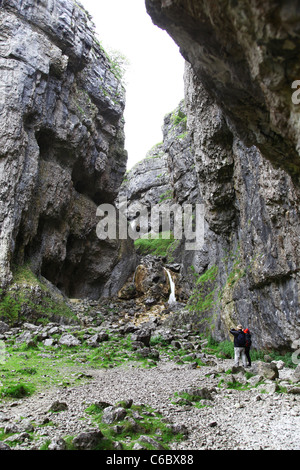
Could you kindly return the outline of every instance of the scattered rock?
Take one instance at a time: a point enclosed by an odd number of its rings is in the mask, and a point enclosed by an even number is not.
[[[143,435],[139,437],[138,441],[142,443],[145,443],[150,445],[156,450],[165,450],[165,448],[158,442],[149,436],[145,435]]]

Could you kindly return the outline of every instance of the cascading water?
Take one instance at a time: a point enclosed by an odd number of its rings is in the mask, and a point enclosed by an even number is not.
[[[168,302],[171,307],[177,303],[175,293],[175,284],[173,280],[170,272],[168,269],[164,268],[164,269],[167,273],[170,285],[171,291]]]

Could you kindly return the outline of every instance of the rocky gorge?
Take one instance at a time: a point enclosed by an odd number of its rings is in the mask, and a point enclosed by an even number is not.
[[[118,62],[105,52],[95,34],[91,17],[81,4],[72,0],[1,0],[0,5],[0,73],[1,77],[0,138],[0,277],[1,286],[0,319],[0,449],[61,449],[160,450],[299,449],[299,364],[300,336],[299,313],[299,106],[292,101],[292,84],[299,76],[299,13],[296,2],[220,2],[180,0],[145,0],[145,6],[154,23],[166,30],[178,45],[186,61],[184,80],[186,94],[175,110],[167,110],[163,124],[163,141],[153,146],[144,159],[127,172],[124,127],[125,91]],[[97,206],[108,203],[118,209],[122,197],[128,202],[127,225],[139,233],[141,206],[150,213],[153,206],[168,208],[201,205],[204,209],[203,229],[204,243],[199,249],[186,250],[186,238],[176,239],[172,215],[167,237],[162,226],[154,237],[100,239],[97,235]],[[240,323],[251,330],[254,360],[250,370],[234,367],[230,329]],[[153,221],[149,219],[146,230],[151,234]],[[191,226],[195,229],[195,214],[191,215]],[[245,414],[252,424],[245,428]]]

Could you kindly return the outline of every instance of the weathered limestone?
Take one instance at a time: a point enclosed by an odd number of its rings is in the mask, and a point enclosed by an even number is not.
[[[300,262],[299,241],[300,225],[299,202],[300,195],[299,118],[300,107],[292,102],[292,82],[300,77],[299,63],[299,12],[294,1],[285,6],[276,1],[250,2],[219,2],[180,0],[146,0],[147,9],[155,24],[167,30],[180,47],[188,63],[185,76],[185,94],[189,147],[193,162],[185,161],[183,149],[172,142],[168,147],[169,159],[175,147],[179,149],[177,158],[173,158],[168,168],[174,202],[200,201],[205,203],[205,244],[201,251],[190,253],[178,250],[176,260],[182,264],[181,275],[187,289],[191,286],[188,272],[192,264],[200,275],[216,265],[218,273],[215,285],[217,294],[222,291],[221,301],[212,309],[211,314],[216,327],[213,334],[219,339],[228,338],[228,330],[239,322],[249,327],[253,334],[253,344],[258,347],[287,349],[299,341],[299,295],[300,287],[299,266]],[[176,176],[180,172],[187,181],[196,181],[194,193],[185,195],[186,183],[176,187]]]
[[[123,248],[115,241],[107,243],[97,239],[95,227],[97,223],[96,208],[102,202],[113,202],[117,194],[126,166],[127,155],[124,149],[123,112],[125,103],[123,86],[96,38],[90,16],[79,4],[70,0],[46,0],[42,2],[33,2],[29,0],[4,0],[0,6],[0,194],[1,201],[0,218],[1,223],[0,242],[0,279],[3,286],[11,280],[12,263],[30,262],[35,272],[41,274],[70,296],[97,298],[102,292],[111,272],[119,262]]]

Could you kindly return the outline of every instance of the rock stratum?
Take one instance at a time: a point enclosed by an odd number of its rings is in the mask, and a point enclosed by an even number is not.
[[[99,203],[114,202],[126,168],[127,153],[124,149],[124,120],[125,92],[118,73],[118,67],[106,54],[96,37],[90,15],[78,4],[71,0],[52,0],[37,2],[26,0],[5,0],[0,2],[0,80],[1,84],[0,127],[0,193],[1,201],[0,218],[1,222],[0,243],[0,275],[2,286],[11,281],[13,265],[29,262],[36,274],[42,275],[69,296],[99,298],[112,271],[118,263],[125,248],[116,241],[100,241],[96,235],[96,210]]]
[[[255,346],[285,350],[299,345],[299,162],[299,108],[292,100],[292,83],[298,78],[299,50],[299,12],[294,1],[283,5],[279,2],[211,2],[146,0],[146,7],[155,24],[166,30],[177,43],[187,62],[185,76],[185,95],[186,131],[183,136],[181,128],[170,140],[170,134],[164,134],[164,150],[168,156],[168,168],[171,202],[203,202],[205,206],[205,242],[202,249],[190,254],[181,249],[175,260],[181,264],[181,284],[186,282],[187,290],[192,287],[188,274],[191,264],[200,276],[215,267],[217,274],[212,280],[210,288],[221,294],[221,300],[210,309],[210,321],[215,325],[214,334],[218,339],[228,338],[228,329],[241,322],[252,330]],[[140,189],[135,176],[136,194],[132,194],[132,182],[129,176],[129,196],[134,200],[139,192],[144,198],[151,193]],[[193,195],[187,194],[190,186]]]

